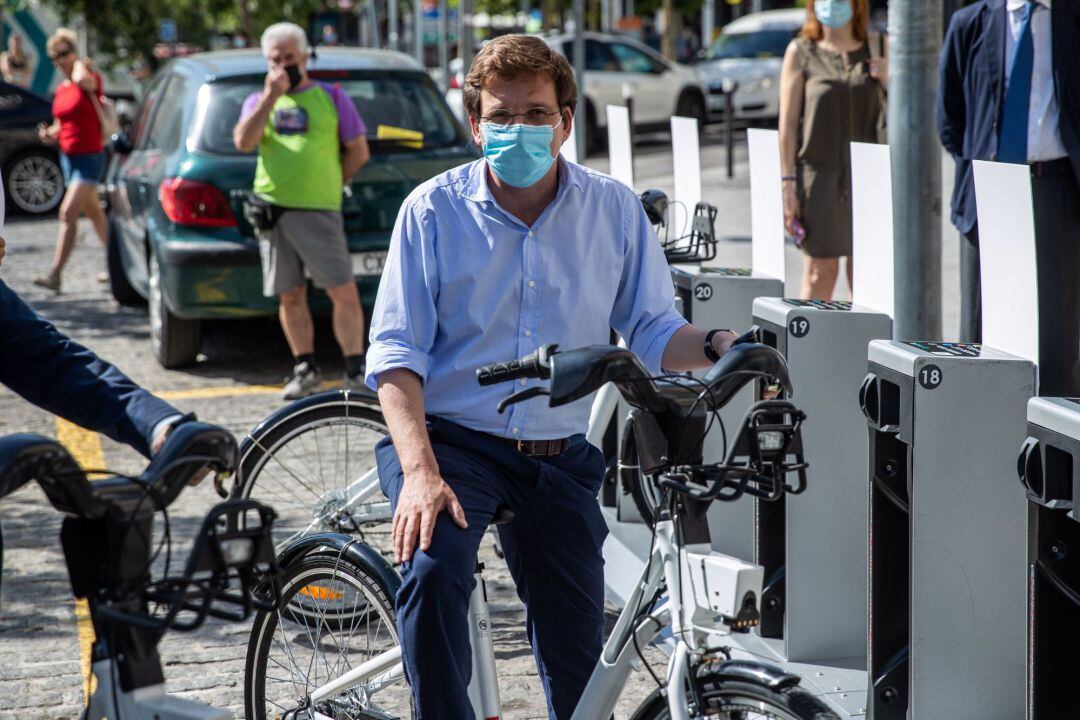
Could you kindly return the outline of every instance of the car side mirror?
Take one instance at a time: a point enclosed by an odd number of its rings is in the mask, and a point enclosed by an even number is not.
[[[133,144],[129,135],[126,131],[121,131],[113,134],[110,139],[110,144],[114,153],[120,155],[129,155],[133,150]]]

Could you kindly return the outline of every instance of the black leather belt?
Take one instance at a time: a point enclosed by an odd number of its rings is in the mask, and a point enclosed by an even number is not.
[[[1047,161],[1038,161],[1030,163],[1030,173],[1032,177],[1042,177],[1072,175],[1072,167],[1069,157],[1059,159]]]
[[[517,440],[510,438],[498,438],[513,447],[520,452],[531,457],[545,457],[558,455],[567,450],[571,445],[571,439],[567,438],[548,440]]]

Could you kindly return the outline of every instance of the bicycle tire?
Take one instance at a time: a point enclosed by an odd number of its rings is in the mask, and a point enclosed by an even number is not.
[[[839,720],[838,716],[830,710],[816,697],[797,686],[776,690],[760,684],[721,679],[707,669],[697,677],[699,695],[706,706],[698,711],[693,717],[739,720]],[[643,703],[630,720],[668,720],[670,717],[667,692],[658,688]]]
[[[244,680],[244,708],[246,720],[268,720],[298,706],[312,690],[379,653],[392,649],[398,644],[394,602],[395,588],[388,587],[378,571],[365,560],[331,551],[316,551],[301,557],[282,570],[282,592],[278,609],[256,613],[247,649]],[[348,689],[315,707],[329,717],[368,717],[412,719],[416,716],[409,689],[403,679],[365,699],[363,693]],[[361,653],[361,641],[342,643],[338,637],[325,635],[346,629],[329,615],[327,599],[338,592],[360,595],[370,608],[367,613],[357,612],[355,599],[351,609],[344,616],[361,619],[366,625],[361,629],[357,620],[349,624],[349,631],[367,637],[367,646]],[[299,621],[288,616],[297,599],[306,592],[311,606],[318,608],[321,598],[323,613],[314,624],[309,621],[311,613]],[[372,699],[388,698],[398,710],[379,705],[373,709],[368,704]],[[373,648],[370,624],[377,621]],[[316,649],[307,665],[308,654],[306,645]],[[267,679],[272,680],[271,697],[267,695]],[[282,650],[279,660],[274,651],[275,647]],[[327,654],[333,657],[333,665],[328,661]],[[280,677],[281,673],[289,673],[289,678]],[[346,596],[340,607],[349,603]]]
[[[236,484],[231,492],[234,497],[254,497],[270,504],[279,513],[274,528],[278,548],[309,532],[327,531],[347,533],[363,540],[386,557],[391,556],[389,504],[377,487],[372,500],[356,505],[352,512],[313,528],[308,527],[317,515],[328,513],[345,504],[344,490],[348,483],[374,468],[373,444],[390,433],[375,397],[343,390],[336,390],[310,396],[290,404],[262,422],[246,436],[241,444]],[[324,436],[328,457],[323,457],[319,436]],[[352,446],[359,451],[353,458]]]

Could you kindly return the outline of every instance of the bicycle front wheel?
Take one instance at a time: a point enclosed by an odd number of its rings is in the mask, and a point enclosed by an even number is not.
[[[389,434],[384,418],[373,397],[347,391],[337,390],[314,395],[291,404],[265,420],[243,439],[235,496],[256,498],[272,506],[279,515],[274,524],[274,536],[278,549],[303,535],[319,532],[345,533],[361,539],[386,557],[392,554],[390,535],[391,506],[380,490],[374,455],[374,445]]]
[[[401,720],[415,719],[415,712],[399,661],[386,663],[381,669],[314,703],[307,702],[311,692],[350,671],[399,647],[392,593],[375,569],[333,552],[317,552],[301,558],[283,570],[281,598],[276,610],[257,613],[249,641],[244,680],[245,716],[249,720],[270,720],[298,710],[296,717],[307,717],[310,709],[330,718]]]
[[[698,676],[700,698],[704,706],[693,716],[713,720],[840,720],[819,699],[797,687],[787,688],[779,691],[760,685],[743,682],[725,681],[707,672]],[[632,720],[670,720],[667,694],[657,689],[643,704],[634,715]]]

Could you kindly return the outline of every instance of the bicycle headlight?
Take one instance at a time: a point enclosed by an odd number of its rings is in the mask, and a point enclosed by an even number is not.
[[[255,544],[253,539],[244,537],[221,540],[219,544],[222,556],[228,566],[232,567],[244,565],[250,562],[253,556],[255,548]]]
[[[781,451],[786,447],[786,435],[783,431],[775,430],[762,430],[757,433],[757,440],[759,451],[763,454],[769,454]]]

